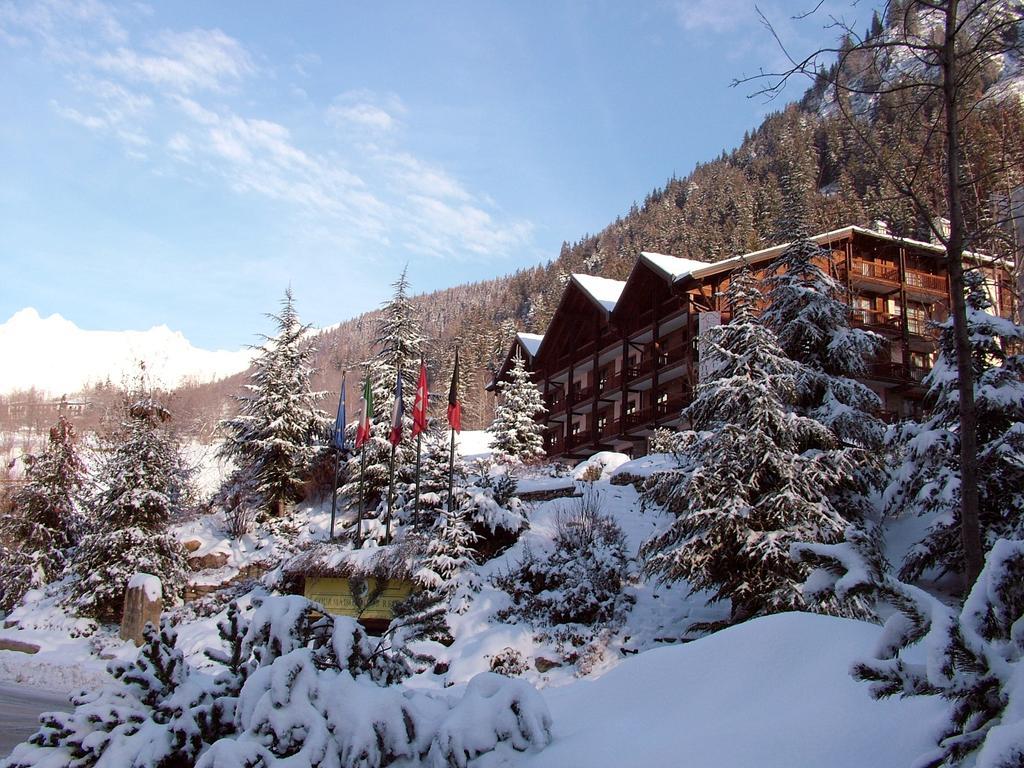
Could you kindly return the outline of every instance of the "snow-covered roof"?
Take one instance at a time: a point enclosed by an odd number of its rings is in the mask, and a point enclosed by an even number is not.
[[[904,237],[900,237],[853,225],[812,236],[808,239],[820,245],[826,245],[849,238],[854,233],[894,243],[907,245],[917,249],[932,251],[937,255],[945,255],[945,246]],[[767,260],[776,256],[789,246],[788,242],[768,248],[740,255],[702,266],[688,273],[680,275],[673,279],[677,281],[690,277],[697,279],[734,269],[743,262],[753,264]],[[973,252],[964,252],[965,257],[979,263],[993,263],[999,261],[993,257]]]
[[[520,332],[517,335],[518,340],[531,358],[535,356],[540,346],[544,335]]]
[[[664,254],[651,252],[641,252],[640,258],[666,277],[672,280],[677,280],[681,277],[701,268],[708,266],[707,262],[682,258]]]
[[[609,313],[613,310],[625,286],[625,281],[614,280],[586,274],[573,274],[572,279],[593,301]]]

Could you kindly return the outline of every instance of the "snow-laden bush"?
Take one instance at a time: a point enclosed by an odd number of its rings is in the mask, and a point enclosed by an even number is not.
[[[935,747],[914,764],[923,768],[970,766],[977,768],[1008,768],[1024,765],[1024,548],[1024,540],[998,540],[987,556],[985,566],[961,609],[956,611],[922,589],[901,582],[892,575],[872,534],[850,531],[846,543],[834,545],[798,545],[793,554],[819,568],[812,575],[816,590],[833,589],[840,598],[852,595],[868,596],[896,608],[885,624],[872,658],[854,664],[853,677],[869,682],[872,697],[938,695],[950,703],[948,719]]]
[[[255,600],[249,617],[234,603],[220,623],[221,647],[208,649],[206,654],[223,669],[213,676],[188,665],[175,645],[175,630],[166,622],[160,631],[147,627],[146,643],[135,662],[111,664],[115,683],[74,696],[74,712],[44,714],[40,730],[27,743],[17,746],[2,768],[116,766],[155,768],[196,765],[205,768],[277,767],[284,768],[373,768],[404,759],[434,766],[459,766],[505,742],[519,750],[544,748],[550,740],[551,717],[541,696],[527,684],[486,672],[470,681],[460,701],[443,693],[429,694],[400,686],[379,684],[381,646],[367,637],[352,618],[325,616],[320,606],[296,595]]]
[[[495,577],[495,585],[512,596],[512,605],[496,614],[500,620],[521,621],[531,623],[540,635],[555,640],[569,659],[575,660],[578,648],[588,642],[598,630],[618,627],[631,601],[625,590],[630,576],[629,561],[623,532],[614,520],[601,511],[601,492],[589,487],[575,504],[562,511],[557,518],[556,533],[550,547],[538,552],[527,546],[519,563],[509,571]]]

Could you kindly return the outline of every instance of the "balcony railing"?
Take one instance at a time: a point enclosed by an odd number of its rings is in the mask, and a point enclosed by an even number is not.
[[[861,259],[854,259],[849,270],[849,279],[855,283],[886,283],[899,285],[899,270],[897,266],[891,263],[866,261]],[[847,276],[846,264],[840,264],[837,271],[842,279]]]
[[[861,285],[875,285],[895,290],[900,285],[900,276],[899,269],[895,264],[854,259],[849,272],[850,282]],[[946,277],[908,268],[904,273],[905,284],[909,293],[931,297],[944,297],[948,294]],[[847,277],[846,264],[839,264],[837,272],[841,278]]]
[[[560,391],[555,395],[549,395],[544,398],[546,408],[549,415],[560,413],[565,410],[566,400]]]
[[[586,386],[582,387],[576,388],[571,391],[571,402],[574,405],[586,402],[593,398],[594,394],[594,388],[591,386]]]
[[[906,270],[906,283],[908,287],[929,293],[947,295],[947,288],[946,277],[939,275],[935,275],[915,270]]]
[[[565,443],[567,451],[582,445],[590,444],[593,440],[593,433],[589,430],[582,430],[567,437]]]
[[[677,417],[682,410],[692,401],[692,395],[677,395],[664,402],[657,403],[653,406],[641,409],[631,414],[627,414],[623,417],[622,421],[625,426],[625,431],[633,431],[654,426],[656,422]]]
[[[885,312],[860,308],[853,308],[851,315],[851,325],[867,328],[871,330],[892,333],[901,333],[901,319],[899,315],[892,314]]]
[[[898,362],[879,362],[871,364],[868,368],[871,378],[902,383],[920,383],[927,375],[930,369],[918,366],[907,366]]]

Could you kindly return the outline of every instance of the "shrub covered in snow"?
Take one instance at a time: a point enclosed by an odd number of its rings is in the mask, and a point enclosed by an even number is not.
[[[505,743],[518,750],[541,749],[550,742],[551,717],[541,696],[526,683],[486,672],[470,681],[460,699],[443,693],[430,694],[394,685],[380,685],[375,674],[374,645],[351,618],[324,616],[316,603],[291,595],[260,600],[247,618],[235,604],[220,625],[222,647],[207,651],[223,670],[213,677],[185,663],[170,626],[147,630],[147,641],[136,662],[111,665],[116,683],[76,696],[72,713],[48,713],[31,741],[16,747],[4,768],[39,766],[137,766],[147,768],[194,765],[210,768],[249,766],[375,768],[403,759],[434,766],[465,766],[468,761]]]
[[[932,767],[970,765],[976,768],[1010,768],[1024,763],[1024,632],[1024,540],[999,540],[990,551],[983,570],[961,609],[956,611],[923,590],[904,583],[892,576],[871,535],[849,536],[847,542],[837,545],[807,545],[795,547],[795,555],[819,567],[813,575],[816,589],[832,589],[842,597],[857,593],[897,608],[887,621],[872,658],[857,663],[852,670],[854,677],[871,683],[871,694],[875,698],[937,694],[950,703],[948,719],[934,751],[921,756],[916,765]]]
[[[549,636],[557,642],[569,658],[576,659],[576,650],[591,639],[598,630],[619,626],[631,601],[625,591],[630,575],[630,562],[623,533],[615,521],[601,511],[601,492],[589,487],[580,500],[558,516],[556,534],[549,547],[542,551],[526,548],[520,562],[509,571],[495,577],[495,585],[512,596],[512,605],[498,613],[498,619],[528,622],[543,636]]]

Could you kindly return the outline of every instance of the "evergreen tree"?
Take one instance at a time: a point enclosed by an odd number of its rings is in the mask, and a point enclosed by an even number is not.
[[[70,550],[77,542],[81,532],[79,501],[85,481],[85,467],[78,455],[74,430],[70,422],[63,415],[50,430],[48,445],[43,453],[26,459],[27,466],[25,483],[13,496],[12,511],[0,516],[0,538],[10,543],[0,568],[0,610],[8,610],[22,597],[27,589],[42,586],[57,578],[65,566]]]
[[[289,504],[301,499],[301,488],[315,459],[322,450],[318,443],[334,422],[315,405],[327,394],[311,390],[312,364],[315,349],[306,337],[311,326],[302,324],[295,309],[293,296],[290,287],[285,294],[280,315],[268,315],[276,322],[278,333],[273,337],[266,337],[253,362],[254,371],[246,388],[248,393],[238,397],[239,414],[220,423],[226,438],[220,454],[233,459],[251,480],[273,514],[281,517]]]
[[[389,302],[383,307],[375,342],[378,353],[366,363],[366,375],[370,380],[374,401],[374,416],[369,440],[361,450],[366,454],[353,456],[348,462],[346,470],[347,481],[340,492],[354,504],[359,504],[361,468],[365,464],[365,476],[363,484],[365,510],[372,515],[375,508],[386,506],[390,479],[391,444],[388,440],[397,378],[401,371],[405,404],[403,427],[404,440],[397,446],[395,453],[396,488],[407,488],[414,481],[415,445],[409,438],[412,426],[412,406],[424,344],[418,317],[409,294],[409,284],[404,270],[394,285],[394,292]]]
[[[810,608],[838,612],[844,608],[829,601],[809,605],[801,590],[806,568],[790,560],[790,546],[797,542],[834,542],[840,540],[847,523],[829,500],[829,494],[856,465],[855,449],[838,449],[832,432],[815,420],[793,413],[801,364],[786,358],[774,334],[757,320],[753,312],[760,295],[748,270],[735,272],[726,294],[733,321],[709,330],[702,340],[712,372],[698,387],[694,401],[682,414],[698,433],[681,442],[683,470],[662,480],[668,486],[650,490],[648,498],[664,503],[677,517],[669,529],[646,542],[641,551],[647,573],[666,581],[687,580],[693,590],[710,589],[715,600],[731,599],[731,622],[773,612]]]
[[[804,414],[828,426],[841,441],[871,449],[879,448],[883,430],[881,422],[873,415],[879,406],[878,396],[853,378],[867,374],[867,361],[877,357],[885,342],[878,334],[849,328],[849,307],[840,300],[841,289],[837,281],[821,267],[830,263],[832,253],[810,240],[807,204],[810,190],[800,153],[793,148],[795,155],[782,179],[783,208],[778,227],[778,239],[789,244],[771,265],[765,284],[768,290],[768,304],[761,319],[776,335],[784,353],[803,366],[797,377],[797,403]]]
[[[475,559],[473,545],[479,538],[472,530],[465,518],[461,509],[453,508],[451,513],[444,511],[439,518],[433,535],[428,545],[423,565],[430,574],[431,588],[436,591],[444,589],[460,573],[472,567]]]
[[[525,462],[534,461],[544,456],[542,432],[544,427],[534,418],[546,411],[539,389],[532,380],[521,355],[517,353],[507,380],[499,382],[497,386],[501,402],[496,407],[494,423],[487,430],[493,435],[492,449],[497,459],[514,462]]]
[[[1024,338],[1024,327],[990,314],[991,304],[980,272],[965,273],[975,399],[978,414],[979,514],[986,550],[997,538],[1022,536],[1021,510],[1024,506],[1024,355],[1010,353]],[[884,496],[890,513],[906,512],[930,516],[934,520],[925,538],[910,551],[900,573],[902,579],[915,579],[934,567],[941,572],[961,573],[963,558],[959,519],[960,501],[960,471],[958,379],[951,320],[942,323],[937,362],[925,380],[933,406],[931,416],[922,424],[906,424],[897,439],[904,458]]]
[[[69,601],[80,613],[104,620],[117,620],[120,616],[128,580],[138,571],[160,577],[165,595],[177,596],[184,587],[187,564],[183,547],[167,529],[171,520],[182,512],[184,504],[191,494],[191,478],[176,442],[165,425],[171,414],[151,397],[131,402],[126,401],[125,418],[99,474],[100,492],[91,500],[88,527],[69,566],[73,576]]]

